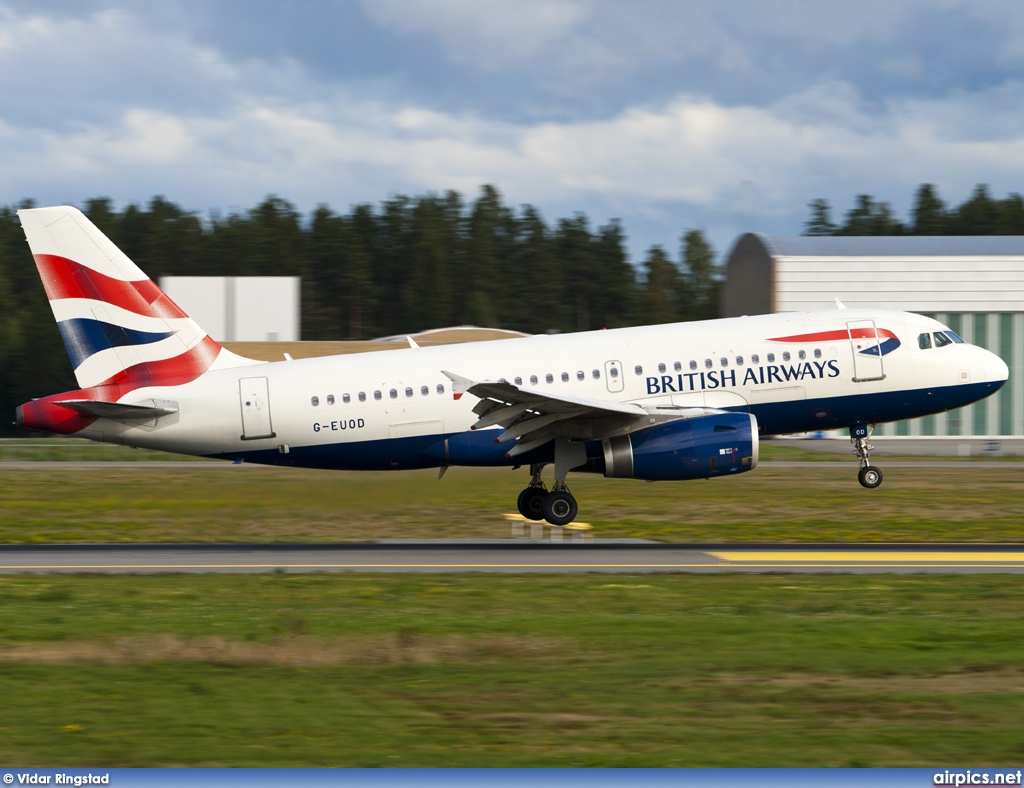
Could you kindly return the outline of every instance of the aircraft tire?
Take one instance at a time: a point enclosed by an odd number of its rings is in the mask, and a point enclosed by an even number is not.
[[[520,514],[528,520],[539,521],[544,519],[543,506],[543,501],[548,493],[543,487],[526,487],[519,495],[517,502],[517,507]]]
[[[578,505],[574,497],[567,491],[550,492],[542,499],[543,518],[552,525],[559,526],[566,526],[574,520],[578,512]]]
[[[876,488],[882,483],[883,477],[881,470],[877,467],[868,465],[859,471],[858,478],[859,483],[864,487],[870,489]]]

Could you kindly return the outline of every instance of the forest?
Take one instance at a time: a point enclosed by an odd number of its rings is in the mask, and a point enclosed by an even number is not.
[[[549,223],[533,205],[508,206],[495,186],[485,185],[471,203],[455,191],[414,196],[396,195],[378,204],[358,204],[343,215],[322,204],[306,217],[280,196],[270,196],[250,211],[203,217],[160,196],[116,210],[110,197],[90,199],[82,208],[89,218],[154,280],[166,275],[215,276],[277,275],[302,277],[302,339],[307,340],[365,339],[462,324],[514,329],[529,333],[564,332],[717,317],[721,277],[715,252],[699,228],[682,231],[676,252],[653,245],[637,266],[630,262],[626,248],[626,231],[617,219],[595,228],[583,212]],[[14,407],[32,398],[77,387],[16,215],[17,208],[34,205],[28,200],[0,209],[0,414],[13,415]],[[811,200],[804,235],[951,235],[1024,234],[1024,201],[1018,193],[996,200],[982,184],[960,206],[946,206],[931,183],[919,186],[908,221],[900,222],[888,203],[860,194],[839,225],[827,200]],[[11,420],[0,415],[0,434],[12,434]]]
[[[454,191],[413,197],[397,195],[377,205],[361,204],[341,215],[324,204],[305,217],[287,200],[273,195],[248,212],[203,217],[157,195],[144,206],[132,204],[116,211],[110,198],[90,199],[81,210],[154,280],[162,276],[301,276],[301,335],[304,340],[365,339],[462,324],[514,329],[530,333],[563,332],[716,317],[720,284],[715,253],[699,229],[683,232],[677,259],[662,247],[652,247],[638,267],[628,260],[625,230],[616,219],[596,228],[582,212],[549,224],[533,206],[508,207],[495,187],[487,185],[471,203]],[[12,414],[15,407],[28,399],[77,387],[16,215],[17,209],[34,205],[25,201],[0,210],[0,329],[5,339],[0,347],[0,414]],[[0,434],[9,432],[10,420],[1,417]]]
[[[895,215],[889,203],[875,200],[872,196],[864,194],[856,196],[854,206],[847,212],[841,225],[833,222],[831,206],[826,199],[814,199],[808,205],[810,215],[804,226],[804,236],[881,236],[904,235],[922,236],[997,235],[1024,235],[1024,199],[1019,193],[1012,193],[1002,199],[993,198],[987,185],[981,184],[975,187],[971,196],[958,206],[949,206],[940,198],[936,185],[925,183],[917,187],[908,222],[902,222]]]

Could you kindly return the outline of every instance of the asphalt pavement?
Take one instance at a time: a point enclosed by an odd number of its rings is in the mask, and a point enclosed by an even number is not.
[[[526,538],[504,540],[390,541],[371,544],[201,545],[0,545],[0,573],[91,573],[116,574],[193,573],[326,572],[453,573],[718,573],[722,572],[847,573],[1024,573],[1024,545],[900,544],[833,545],[811,544],[670,544],[633,540],[604,540],[584,542],[552,542]]]

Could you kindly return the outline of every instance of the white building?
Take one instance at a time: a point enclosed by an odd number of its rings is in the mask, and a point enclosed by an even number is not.
[[[877,435],[972,437],[1024,436],[1024,236],[771,237],[753,233],[741,235],[727,257],[722,316],[830,308],[838,297],[847,307],[874,307],[922,313],[946,324],[966,340],[999,354],[1011,368],[1008,383],[994,396],[955,412],[879,427]]]
[[[298,341],[300,337],[300,277],[205,277],[169,276],[161,278],[160,285],[163,291],[218,342],[245,341]]]

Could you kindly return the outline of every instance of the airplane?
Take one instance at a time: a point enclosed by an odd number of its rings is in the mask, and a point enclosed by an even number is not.
[[[524,518],[564,526],[575,519],[579,505],[565,482],[570,471],[658,481],[713,478],[749,472],[758,465],[759,437],[848,428],[863,487],[877,488],[883,472],[871,463],[869,437],[876,424],[944,412],[992,395],[1007,381],[1008,367],[997,355],[966,342],[937,320],[906,312],[839,308],[429,347],[411,346],[400,350],[271,362],[243,358],[220,346],[75,207],[61,206],[17,211],[80,388],[34,400],[17,407],[16,424],[61,435],[231,461],[339,470],[439,469],[439,477],[451,466],[527,466],[531,478],[516,503]],[[549,491],[541,473],[553,464],[554,484]]]

